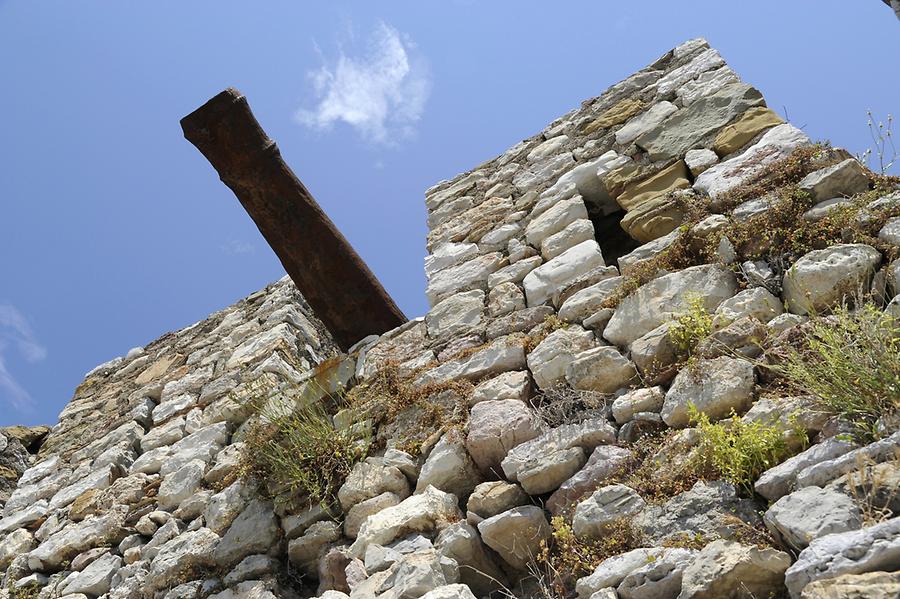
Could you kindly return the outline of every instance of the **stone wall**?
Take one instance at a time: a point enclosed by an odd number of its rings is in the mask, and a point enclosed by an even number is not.
[[[519,597],[542,597],[539,553],[564,521],[580,544],[609,537],[609,524],[625,522],[640,540],[578,574],[562,572],[561,581],[582,599],[726,597],[739,585],[751,596],[829,597],[844,588],[882,597],[896,590],[900,556],[900,506],[889,500],[879,522],[864,518],[849,476],[862,461],[882,480],[897,481],[898,421],[886,413],[877,423],[880,440],[867,444],[849,439],[853,423],[821,412],[814,398],[771,385],[766,356],[803,332],[809,320],[865,292],[894,318],[900,317],[900,183],[871,173],[842,151],[813,145],[802,132],[767,109],[760,93],[742,81],[704,41],[692,39],[488,163],[428,189],[427,315],[340,354],[290,283],[284,280],[197,325],[170,335],[90,372],[6,504],[0,519],[0,568],[4,594],[155,599],[252,597],[467,598],[505,591]],[[352,423],[346,411],[334,414],[333,427],[370,429],[375,443],[340,486],[332,510],[273,500],[239,470],[251,426],[261,418],[247,401],[258,395],[262,376],[277,402],[341,388],[370,409]],[[628,487],[622,473],[641,466],[669,479],[700,450],[688,406],[693,405],[714,421],[736,414],[745,422],[802,429],[802,439],[789,437],[793,456],[761,474],[749,490],[725,479],[705,478],[663,496]],[[709,317],[710,329],[688,357],[670,332],[674,321],[693,309]],[[780,201],[777,190],[790,187],[806,206],[793,216],[799,239],[794,247],[768,235],[796,205]],[[803,228],[841,216],[826,238],[809,240]],[[648,459],[641,444],[649,438],[663,439]]]

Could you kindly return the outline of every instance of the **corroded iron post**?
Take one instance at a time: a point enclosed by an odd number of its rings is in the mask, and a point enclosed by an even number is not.
[[[230,87],[181,120],[185,138],[198,148],[219,174],[221,180],[233,191],[312,308],[344,350],[367,335],[383,333],[405,322],[406,318],[377,279],[284,161],[275,143],[266,134],[254,116],[245,97]]]

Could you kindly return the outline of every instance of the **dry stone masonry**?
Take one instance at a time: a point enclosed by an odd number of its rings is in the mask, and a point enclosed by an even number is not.
[[[690,40],[494,159],[426,191],[428,313],[379,336],[368,336],[344,352],[287,277],[196,324],[90,371],[50,432],[0,431],[0,597],[54,599],[421,598],[546,597],[552,553],[565,533],[584,546],[599,547],[617,535],[617,523],[627,522],[636,540],[629,546],[554,575],[571,596],[586,599],[836,598],[897,596],[900,585],[900,434],[896,414],[883,414],[874,443],[853,437],[851,424],[821,412],[813,397],[763,392],[772,377],[764,348],[798,335],[811,319],[871,291],[900,320],[900,183],[875,176],[841,150],[814,146],[804,133],[767,108],[761,93],[741,79],[703,39]],[[372,433],[372,446],[344,475],[331,505],[298,500],[245,468],[267,410],[321,403],[331,412],[335,432],[354,426]],[[647,493],[627,482],[635,464],[652,465],[651,478],[675,478],[702,448],[693,409],[715,421],[728,418],[782,428],[792,453],[746,483],[707,476],[666,492]],[[862,203],[852,217],[860,227],[878,226],[864,243],[850,237],[800,253],[771,255],[765,229],[740,239],[734,231],[777,214],[777,198],[759,182],[780,172],[798,151],[810,150],[796,184],[813,205],[794,224],[821,222]],[[391,384],[378,413],[357,419],[334,398],[360,396],[386,382]],[[686,349],[671,331],[691,310],[709,317],[701,343]],[[678,251],[705,257],[692,263],[662,260]],[[859,465],[868,475],[867,500],[860,502]],[[646,436],[666,439],[647,456]]]

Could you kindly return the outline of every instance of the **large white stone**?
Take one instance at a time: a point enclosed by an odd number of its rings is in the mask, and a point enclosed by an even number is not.
[[[618,484],[603,487],[594,492],[589,498],[579,503],[576,508],[573,520],[573,531],[577,536],[598,539],[609,533],[606,526],[610,523],[625,517],[633,515],[643,509],[645,502],[634,490],[624,485]]]
[[[201,485],[207,464],[202,460],[193,460],[165,477],[158,490],[157,501],[161,510],[173,511],[183,501],[192,495]]]
[[[587,210],[584,202],[580,196],[576,196],[557,202],[528,223],[525,232],[526,242],[538,248],[545,239],[561,231],[574,222],[588,218]]]
[[[710,599],[714,597],[723,597],[734,596],[735,589],[740,588],[744,597],[767,597],[781,591],[785,571],[791,563],[791,557],[786,553],[769,548],[761,549],[754,546],[747,546],[731,541],[717,540],[703,548],[692,563],[685,569],[682,579],[682,589],[678,599]]]
[[[677,107],[673,104],[667,101],[662,101],[653,105],[647,110],[627,121],[625,125],[615,133],[616,144],[629,144],[646,132],[656,127],[664,120],[673,113],[677,111]]]
[[[83,570],[74,576],[67,579],[65,585],[62,590],[62,594],[69,595],[79,593],[93,597],[98,597],[109,591],[113,577],[122,565],[123,561],[121,557],[107,553],[92,562]]]
[[[522,346],[504,337],[496,340],[482,350],[468,356],[447,362],[435,368],[424,372],[415,379],[415,384],[420,386],[430,383],[439,383],[459,379],[476,380],[509,371],[520,370],[525,366],[526,360],[524,350]]]
[[[740,81],[736,73],[729,66],[725,65],[714,70],[705,72],[698,76],[695,80],[685,83],[675,94],[681,98],[684,106],[689,106],[697,100],[701,98],[715,93],[726,85]]]
[[[477,330],[482,322],[484,310],[485,293],[480,290],[474,290],[450,296],[434,306],[426,316],[425,321],[428,334],[432,339],[445,339]]]
[[[785,273],[783,281],[783,295],[789,311],[795,314],[816,314],[833,307],[845,300],[853,300],[857,294],[867,291],[869,283],[882,258],[877,249],[864,244],[842,244],[809,252],[802,257]]]
[[[839,457],[853,450],[857,445],[851,441],[838,437],[831,437],[822,442],[816,444],[804,451],[767,470],[759,477],[754,486],[756,492],[771,501],[776,501],[791,491],[796,483],[797,475],[805,469],[819,463]]]
[[[845,494],[829,488],[810,486],[793,492],[779,499],[766,512],[763,519],[770,532],[796,550],[801,550],[808,546],[811,541],[830,533],[839,533],[860,528],[862,524],[862,516],[858,507],[852,498]]]
[[[482,401],[511,399],[523,401],[527,400],[530,394],[531,384],[529,373],[525,371],[507,372],[486,380],[478,384],[473,391],[469,399],[469,405],[473,406]]]
[[[213,567],[215,550],[220,540],[219,536],[207,528],[201,528],[195,531],[187,532],[174,538],[163,545],[150,564],[146,590],[152,593],[159,590],[170,588],[178,584],[183,573],[197,567]]]
[[[542,509],[535,506],[521,506],[482,521],[477,526],[485,544],[498,553],[503,560],[517,570],[525,570],[538,553],[541,543],[550,537],[551,529]]]
[[[514,481],[518,480],[519,473],[532,462],[577,447],[589,452],[602,445],[614,443],[616,438],[615,429],[604,419],[591,419],[575,424],[566,424],[547,431],[540,436],[519,445],[508,452],[506,457],[500,464],[507,479]]]
[[[614,347],[603,346],[589,349],[576,355],[566,368],[565,379],[575,389],[593,391],[604,393],[612,393],[631,384],[637,374],[634,364]]]
[[[725,300],[717,307],[713,319],[715,328],[721,328],[745,316],[752,316],[765,324],[783,313],[782,303],[780,299],[763,287],[754,287],[741,291],[732,297]]]
[[[540,245],[541,255],[544,260],[550,260],[561,254],[565,251],[585,241],[594,239],[594,227],[590,220],[585,218],[574,221],[560,231],[544,239]]]
[[[475,288],[482,288],[486,286],[489,275],[499,269],[503,263],[503,258],[499,251],[479,256],[457,265],[445,269],[438,272],[429,280],[426,294],[432,306],[455,292]]]
[[[397,505],[383,510],[371,516],[363,523],[356,540],[349,549],[350,554],[361,559],[365,554],[367,547],[372,544],[383,545],[389,544],[400,536],[414,532],[427,533],[439,532],[454,522],[462,520],[463,516],[457,504],[457,497],[429,486],[424,492],[409,497]]]
[[[812,541],[809,546],[800,553],[795,563],[788,568],[785,577],[785,583],[792,599],[799,599],[805,586],[813,581],[837,577],[846,574],[858,574],[884,570],[891,571],[896,570],[900,561],[900,518],[893,519],[857,531],[829,534]]]
[[[215,560],[218,564],[233,566],[249,555],[268,552],[272,546],[277,544],[281,532],[278,521],[275,516],[271,502],[255,499],[249,503],[231,525],[219,543],[214,554]]]
[[[694,58],[688,63],[669,72],[658,81],[657,86],[658,94],[662,96],[668,95],[675,92],[682,86],[688,82],[696,78],[701,74],[723,66],[726,63],[717,50],[709,48]]]
[[[474,243],[459,243],[447,242],[437,246],[432,253],[425,258],[425,270],[426,276],[429,280],[438,272],[444,269],[458,264],[471,259],[478,255],[478,246]]]
[[[472,407],[469,422],[469,428],[466,440],[466,447],[475,462],[483,472],[500,472],[500,463],[511,449],[538,436],[541,432],[541,423],[531,409],[522,401],[514,399],[506,400],[487,400],[479,402]]]
[[[546,140],[527,153],[526,160],[529,162],[537,162],[560,152],[569,142],[569,137],[566,135],[559,135]]]
[[[695,181],[694,188],[709,195],[714,198],[738,186],[747,180],[763,171],[771,163],[787,157],[796,149],[809,144],[810,140],[804,132],[789,124],[783,124],[772,128],[755,144],[739,155],[716,165],[703,172]]]
[[[710,312],[714,311],[720,303],[736,294],[738,290],[738,284],[732,272],[718,265],[702,265],[692,267],[657,278],[639,288],[621,302],[604,330],[604,337],[616,345],[627,346],[637,339],[670,320],[677,314],[686,310],[692,294],[701,298],[705,309]]]
[[[523,280],[528,306],[540,306],[549,300],[554,300],[566,283],[597,268],[606,266],[599,246],[595,240],[589,239],[567,250],[558,256],[531,271]]]
[[[614,294],[621,284],[623,278],[613,275],[574,293],[565,300],[560,307],[558,317],[567,322],[581,322],[597,313],[606,300]]]
[[[869,180],[864,167],[856,159],[850,158],[835,165],[810,173],[797,185],[800,189],[809,193],[817,203],[835,198],[848,197],[868,190]]]
[[[355,465],[338,492],[338,499],[342,508],[346,511],[356,504],[379,495],[385,492],[391,492],[404,499],[410,495],[410,489],[408,480],[401,470],[395,466],[386,463],[383,459],[371,457]]]
[[[661,413],[664,422],[671,427],[686,427],[689,423],[689,404],[706,414],[713,420],[725,418],[733,411],[740,412],[749,407],[752,402],[755,388],[754,366],[749,361],[727,357],[721,357],[711,360],[701,360],[694,366],[688,366],[681,370],[667,393]]]
[[[457,439],[455,434],[445,434],[431,451],[422,466],[416,487],[416,493],[420,493],[431,486],[459,497],[463,497],[469,494],[482,479],[476,468],[475,464],[461,441]]]
[[[576,589],[579,599],[591,599],[593,594],[610,587],[616,587],[632,572],[661,557],[668,549],[660,548],[639,548],[608,558],[599,564],[591,575],[579,579],[576,584]]]
[[[567,367],[574,359],[576,355],[593,346],[595,342],[593,334],[574,325],[573,327],[558,329],[549,334],[527,357],[527,362],[536,383],[541,389],[547,389],[564,379]]]

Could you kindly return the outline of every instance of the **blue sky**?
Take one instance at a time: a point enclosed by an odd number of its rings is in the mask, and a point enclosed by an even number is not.
[[[626,2],[558,1],[233,2],[223,0],[135,2],[0,0],[0,425],[53,423],[85,372],[100,363],[200,319],[284,275],[280,265],[230,191],[180,132],[179,119],[226,86],[239,87],[291,166],[410,317],[424,314],[424,188],[492,157],[688,38],[706,36],[743,79],[759,87],[771,106],[816,137],[859,152],[870,146],[865,111],[900,113],[900,81],[895,72],[900,51],[900,23],[879,0],[798,0],[747,4],[707,0]]]

